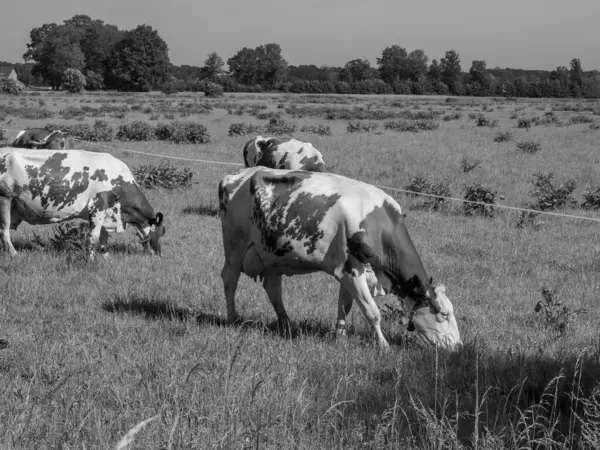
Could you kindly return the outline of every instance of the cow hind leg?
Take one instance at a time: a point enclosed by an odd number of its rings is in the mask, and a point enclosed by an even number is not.
[[[221,272],[221,276],[223,281],[227,307],[227,319],[229,324],[234,324],[240,320],[240,316],[237,314],[235,304],[235,295],[241,273],[241,262],[236,264],[231,261],[226,261]]]
[[[381,330],[381,314],[375,302],[372,297],[368,286],[366,272],[359,273],[358,269],[352,269],[349,273],[345,273],[342,277],[340,281],[342,285],[349,293],[354,300],[356,300],[366,320],[370,323],[376,334],[380,347],[385,350],[389,349],[389,345]]]
[[[102,227],[106,214],[104,210],[94,210],[90,215],[90,219],[89,223],[90,227],[90,236],[89,241],[90,247],[89,254],[89,258],[92,262],[95,258],[96,248],[101,241],[101,237],[106,241],[108,236],[103,226]],[[108,259],[108,253],[104,251],[104,257]],[[102,229],[107,236],[103,236]]]
[[[341,284],[340,285],[338,303],[338,313],[336,327],[336,331],[338,335],[346,335],[346,320],[347,316],[350,312],[352,305],[353,301],[352,296],[348,290]]]
[[[17,252],[12,244],[10,237],[11,213],[11,199],[3,197],[0,197],[0,231],[2,234],[1,238],[4,248],[10,252],[11,256],[15,256]]]
[[[263,282],[263,286],[272,305],[276,313],[279,327],[284,332],[290,333],[290,322],[282,300],[282,275],[265,275]]]

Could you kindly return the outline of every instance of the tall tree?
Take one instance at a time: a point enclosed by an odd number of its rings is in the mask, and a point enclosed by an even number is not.
[[[433,59],[430,66],[429,67],[427,75],[433,81],[440,81],[441,77],[441,69],[436,59]]]
[[[346,63],[340,75],[340,80],[348,82],[357,82],[366,80],[372,78],[372,69],[369,61],[365,59],[355,59]]]
[[[59,26],[54,28],[49,32],[40,48],[34,51],[33,57],[35,57],[36,63],[32,70],[32,74],[42,76],[50,85],[55,90],[60,88],[64,71],[69,68],[74,69],[81,69],[84,65],[84,56],[79,46],[79,35],[72,27],[64,26]]]
[[[478,82],[483,85],[485,81],[487,73],[486,68],[486,62],[482,60],[473,60],[469,73],[473,82]]]
[[[245,47],[240,50],[232,57],[228,59],[227,63],[229,67],[229,71],[236,81],[238,83],[245,85],[256,85],[258,80],[257,67],[256,50]]]
[[[108,71],[108,63],[115,45],[124,37],[125,32],[118,29],[116,26],[107,24],[100,20],[94,20],[89,24],[84,33],[80,42],[80,46],[85,58],[85,67],[86,71],[92,71],[100,75],[103,80],[105,79]]]
[[[170,60],[168,54],[168,47],[166,43],[152,27],[147,25],[140,25],[133,30],[126,32],[122,40],[117,43],[109,61],[109,75],[108,80],[110,86],[127,90],[148,91],[154,86],[159,85],[167,79],[170,66]]]
[[[570,63],[570,76],[571,92],[574,97],[580,97],[582,93],[583,79],[583,72],[581,62],[579,58],[573,58]]]
[[[441,79],[450,89],[452,93],[457,93],[456,84],[460,82],[462,73],[459,54],[452,48],[445,53],[445,57],[440,60]]]
[[[212,81],[217,81],[224,72],[223,68],[224,62],[216,52],[211,52],[208,56],[204,62],[204,66],[202,68],[202,73],[204,77]]]
[[[26,45],[28,50],[23,54],[23,59],[26,61],[33,61],[37,60],[38,54],[42,47],[48,36],[52,31],[59,26],[55,23],[49,23],[37,28],[33,28],[30,32],[30,42]]]
[[[427,65],[428,61],[428,58],[423,49],[416,49],[411,52],[408,56],[408,78],[413,81],[419,81],[422,77],[426,75],[428,69]]]
[[[391,84],[399,80],[408,79],[408,54],[405,48],[395,45],[384,48],[381,58],[377,58],[377,62],[379,69],[380,78],[387,83]]]
[[[281,47],[275,43],[270,43],[256,48],[256,53],[259,69],[259,83],[267,88],[274,89],[278,87],[286,78],[288,70],[288,64],[281,54]]]

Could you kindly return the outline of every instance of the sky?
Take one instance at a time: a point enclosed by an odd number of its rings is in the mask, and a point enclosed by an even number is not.
[[[442,58],[447,50],[454,49],[459,53],[463,70],[467,72],[473,60],[486,60],[488,68],[499,67],[552,70],[561,65],[568,66],[571,58],[580,58],[584,70],[600,69],[600,0],[420,0],[210,0],[11,0],[10,13],[0,14],[0,61],[21,62],[31,29],[47,23],[59,23],[77,14],[83,14],[127,30],[142,24],[151,25],[168,44],[171,63],[201,66],[209,53],[217,52],[225,62],[243,47],[252,48],[272,42],[280,44],[284,58],[292,65],[310,64],[340,66],[355,58],[368,59],[374,67],[385,46],[398,45],[410,51],[422,48],[431,60]]]

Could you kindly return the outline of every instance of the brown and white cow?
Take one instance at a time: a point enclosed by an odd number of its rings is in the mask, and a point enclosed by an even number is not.
[[[73,148],[72,140],[68,138],[66,133],[60,130],[51,131],[45,128],[29,128],[18,133],[12,145],[12,146],[16,148],[41,149],[64,150]]]
[[[106,253],[108,232],[123,232],[129,223],[136,231],[145,251],[161,254],[160,238],[165,234],[162,212],[156,214],[140,189],[127,165],[110,154],[73,150],[65,151],[16,149],[11,147],[0,149],[0,223],[1,241],[12,256],[17,253],[10,240],[10,229],[16,229],[22,221],[35,225],[52,224],[78,218],[88,220],[91,228],[91,257],[94,258],[94,248],[99,241],[101,253]]]
[[[325,166],[322,155],[312,144],[294,139],[283,140],[275,137],[268,137],[258,136],[246,143],[243,150],[244,161],[246,167],[262,166],[277,169],[289,169],[306,170],[316,172],[325,172]]]
[[[389,348],[380,328],[380,312],[372,296],[392,293],[401,297],[410,317],[409,330],[415,330],[421,342],[453,350],[462,343],[452,306],[442,285],[433,285],[426,272],[405,226],[405,215],[394,199],[374,186],[333,174],[270,169],[255,167],[224,177],[218,185],[225,261],[222,271],[229,323],[238,320],[235,305],[235,294],[240,274],[244,273],[253,279],[260,278],[281,324],[285,325],[289,320],[282,301],[282,277],[321,271],[332,275],[340,284],[337,324],[338,331],[342,331],[353,301],[358,303],[366,319],[372,326],[382,347]]]

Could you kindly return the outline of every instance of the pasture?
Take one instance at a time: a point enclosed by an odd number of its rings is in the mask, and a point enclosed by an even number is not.
[[[217,192],[218,180],[242,166],[165,159],[126,151],[131,150],[176,157],[243,164],[242,147],[251,135],[228,135],[232,124],[265,126],[274,115],[297,127],[292,136],[313,143],[335,173],[379,185],[403,189],[418,178],[444,187],[441,191],[462,199],[469,186],[478,184],[496,193],[497,203],[528,208],[538,200],[532,192],[537,173],[554,173],[555,195],[571,179],[576,183],[569,202],[554,212],[600,219],[598,210],[581,208],[585,192],[600,186],[600,102],[548,99],[542,100],[382,96],[335,96],[256,94],[230,94],[215,100],[202,95],[29,93],[0,97],[0,126],[11,139],[24,127],[51,124],[91,124],[100,118],[115,128],[139,119],[154,125],[180,119],[205,124],[212,141],[206,144],[178,144],[164,140],[81,143],[80,148],[111,153],[132,167],[165,163],[194,171],[192,188],[144,190],[152,206],[166,216],[162,258],[145,257],[133,229],[108,241],[113,258],[90,263],[48,247],[55,227],[22,225],[11,233],[18,257],[0,256],[0,336],[10,343],[0,351],[0,447],[4,449],[109,449],[137,424],[153,417],[135,436],[131,449],[321,449],[598,448],[600,441],[600,333],[600,276],[600,222],[553,216],[521,216],[519,211],[496,209],[493,216],[465,215],[461,202],[445,202],[430,208],[425,198],[388,191],[407,212],[407,228],[430,276],[445,285],[455,310],[465,347],[454,355],[418,347],[410,333],[400,327],[398,311],[384,309],[383,330],[393,349],[381,354],[357,306],[352,309],[347,339],[335,339],[338,283],[321,273],[284,279],[284,302],[295,327],[292,339],[278,334],[271,323],[276,316],[261,286],[242,274],[237,295],[238,312],[250,322],[242,326],[225,326],[226,309],[220,273],[223,263]],[[313,133],[328,125],[331,135]],[[388,120],[406,122],[394,127]],[[547,307],[535,312],[539,301]]]

